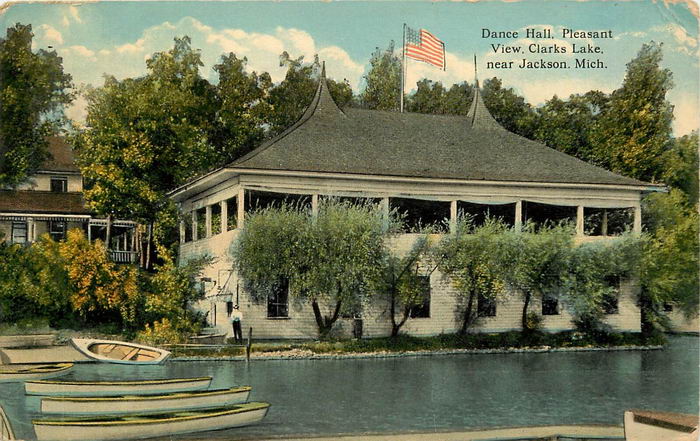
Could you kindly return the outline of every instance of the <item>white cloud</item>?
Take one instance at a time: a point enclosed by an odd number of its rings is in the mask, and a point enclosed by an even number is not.
[[[302,29],[278,27],[271,33],[248,32],[242,29],[216,29],[188,16],[175,23],[165,22],[145,30],[138,39],[111,46],[90,48],[83,46],[72,46],[61,51],[66,71],[72,74],[76,83],[100,85],[103,73],[107,73],[119,79],[143,75],[146,70],[144,61],[156,52],[170,50],[173,46],[173,38],[188,35],[191,39],[193,48],[200,49],[204,66],[201,70],[202,75],[216,81],[216,75],[212,68],[224,53],[234,52],[239,58],[246,57],[248,61],[247,67],[249,71],[268,72],[276,83],[283,80],[287,68],[279,65],[279,56],[285,50],[294,58],[301,56],[310,62],[317,53],[321,60],[326,60],[329,77],[339,80],[347,79],[356,92],[367,60],[356,61],[343,49],[337,46],[318,46],[311,35]],[[80,114],[79,107],[72,115]],[[91,63],[85,64],[87,58]]]
[[[698,97],[696,93],[689,94],[678,94],[678,98],[672,97],[668,97],[674,103],[674,114],[675,118],[673,124],[674,135],[681,136],[689,133],[693,130],[700,130],[700,107],[698,103]]]
[[[49,43],[54,42],[52,43],[63,44],[64,41],[62,34],[57,30],[51,26],[46,24],[42,24],[37,28],[43,32],[42,38],[45,42]]]
[[[63,27],[68,27],[70,26],[70,22],[67,16],[63,15],[61,23]]]

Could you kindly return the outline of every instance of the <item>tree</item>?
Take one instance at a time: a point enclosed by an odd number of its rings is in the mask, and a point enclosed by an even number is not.
[[[436,82],[426,79],[422,79],[417,84],[417,90],[407,98],[406,107],[407,111],[420,113],[437,114],[465,115],[468,113],[473,97],[473,89],[468,83],[464,82],[457,84],[453,84],[449,89],[445,89],[441,82]]]
[[[191,49],[189,37],[175,39],[174,48],[166,52],[156,53],[146,61],[148,72],[144,77],[119,81],[112,77],[107,77],[103,86],[87,93],[88,113],[85,126],[76,132],[73,142],[79,154],[78,161],[86,186],[84,193],[90,207],[98,213],[106,216],[133,219],[149,225],[143,263],[146,268],[151,266],[151,249],[153,224],[174,206],[166,197],[166,192],[185,182],[188,178],[202,172],[219,163],[227,157],[226,146],[214,146],[210,139],[217,111],[215,89],[199,75],[199,68],[202,64],[199,51]]]
[[[393,248],[386,250],[382,268],[382,276],[378,287],[379,291],[387,297],[389,305],[389,314],[392,326],[391,337],[397,337],[401,328],[409,319],[412,309],[421,305],[425,302],[424,278],[426,273],[420,271],[421,260],[429,259],[432,253],[433,241],[429,234],[423,234],[415,242],[409,251],[403,256],[398,255]],[[434,271],[435,267],[427,272],[428,277]]]
[[[270,112],[267,119],[272,134],[278,134],[293,125],[302,115],[311,102],[318,85],[317,77],[320,73],[320,64],[317,57],[313,63],[304,63],[304,56],[294,59],[285,51],[280,56],[280,65],[288,68],[285,78],[282,82],[271,89],[269,97]],[[328,89],[336,104],[341,108],[351,103],[353,98],[352,90],[347,80],[339,83],[327,77]]]
[[[71,76],[63,72],[62,59],[53,51],[39,50],[35,52],[31,50],[33,35],[31,25],[23,25],[18,23],[6,30],[6,37],[0,40],[0,187],[14,187],[23,182],[47,157],[47,137],[57,131],[61,119],[63,106],[69,104],[74,97],[69,90],[72,86]]]
[[[483,88],[483,97],[484,103],[496,121],[508,130],[527,138],[532,139],[534,112],[529,104],[511,88],[504,88],[500,79],[494,77],[484,81]]]
[[[264,136],[264,129],[265,117],[270,111],[270,105],[267,100],[272,84],[271,78],[267,72],[259,74],[246,72],[247,58],[238,59],[234,53],[230,53],[221,57],[220,63],[214,66],[214,70],[218,73],[219,79],[216,89],[217,102],[216,128],[211,140],[212,144],[220,146],[222,153],[219,159],[222,163],[229,162],[246,153],[258,145]]]
[[[504,292],[503,261],[501,254],[500,239],[506,228],[501,222],[493,219],[488,219],[482,226],[474,227],[468,218],[459,218],[455,233],[446,236],[435,250],[435,259],[439,262],[438,267],[443,274],[451,279],[457,291],[457,295],[462,305],[458,313],[461,321],[460,334],[465,334],[478,317],[476,304],[480,295],[495,301]]]
[[[566,101],[555,96],[546,102],[543,106],[536,109],[537,119],[533,133],[534,139],[542,142],[548,146],[588,162],[601,163],[595,155],[592,136],[596,125],[608,100],[607,94],[597,91],[591,91],[581,95],[571,95]]]
[[[557,291],[563,284],[567,271],[566,261],[573,244],[573,235],[570,227],[565,225],[548,225],[540,226],[537,230],[534,224],[529,223],[523,226],[523,231],[512,230],[503,236],[499,245],[504,254],[503,261],[507,262],[504,276],[508,285],[521,293],[524,300],[521,317],[522,331],[527,332],[531,330],[528,321],[528,309],[532,300],[535,295],[542,295]]]
[[[609,103],[601,117],[595,133],[597,157],[605,160],[604,166],[613,171],[627,176],[646,181],[657,181],[661,176],[661,155],[667,148],[670,142],[673,107],[666,99],[666,94],[673,85],[671,70],[660,68],[662,57],[662,46],[653,42],[642,46],[636,58],[628,63],[625,78],[621,87],[612,93]]]
[[[288,284],[290,298],[310,302],[321,338],[327,337],[342,312],[356,312],[370,294],[370,288],[379,279],[384,250],[385,221],[377,208],[369,205],[355,205],[332,200],[321,203],[317,218],[303,208],[287,205],[277,208],[268,208],[252,214],[247,220],[232,250],[236,269],[244,282],[244,287],[254,301],[266,301],[280,285]],[[326,305],[330,308],[326,313],[321,309]]]
[[[566,300],[565,304],[571,311],[578,330],[593,335],[607,330],[601,321],[604,314],[604,304],[606,297],[616,295],[617,288],[610,280],[629,277],[638,274],[640,262],[641,240],[629,233],[611,240],[591,242],[581,244],[572,248],[567,259],[567,270],[561,287],[561,291]]]
[[[643,200],[643,207],[647,215],[647,227],[651,233],[643,243],[642,270],[640,279],[641,285],[642,330],[648,333],[659,327],[659,320],[663,303],[670,303],[680,308],[687,316],[698,315],[698,295],[700,284],[698,270],[700,249],[698,225],[699,221],[697,206],[689,206],[686,201],[686,197],[679,189],[672,189],[668,194],[654,193]]]
[[[361,94],[359,100],[362,106],[369,109],[398,111],[400,104],[400,87],[402,71],[400,58],[395,52],[394,43],[392,40],[387,49],[383,51],[377,48],[370,58],[370,68],[367,74],[363,77],[365,81],[365,88]]]
[[[689,205],[698,201],[698,170],[699,166],[698,157],[698,132],[694,131],[690,134],[674,139],[669,150],[665,151],[661,158],[663,166],[661,177],[662,181],[672,187],[680,189],[686,196]]]

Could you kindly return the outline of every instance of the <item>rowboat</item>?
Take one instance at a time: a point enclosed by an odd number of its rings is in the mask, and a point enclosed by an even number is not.
[[[73,367],[73,363],[50,363],[46,364],[12,364],[0,365],[0,382],[16,382],[49,378],[55,377],[66,374]]]
[[[125,364],[159,364],[166,360],[172,353],[163,349],[127,342],[109,340],[87,339],[81,339],[73,338],[70,343],[79,351],[89,358],[102,362]]]
[[[16,440],[15,436],[10,424],[9,420],[5,414],[1,405],[0,407],[0,440]]]
[[[632,409],[624,412],[624,433],[626,441],[657,441],[661,440],[678,441],[694,441],[698,440],[699,430],[698,432],[699,419],[698,415],[683,414],[677,413]]]
[[[29,395],[68,396],[102,396],[147,395],[155,395],[184,392],[207,389],[211,383],[212,377],[198,377],[196,378],[184,378],[126,381],[69,381],[45,380],[29,381],[25,383],[25,393]]]
[[[38,441],[84,440],[118,440],[166,436],[188,433],[224,429],[243,426],[258,423],[265,417],[270,405],[268,403],[253,402],[211,409],[191,411],[153,414],[136,414],[117,417],[63,418],[32,420]]]
[[[41,400],[41,412],[48,414],[87,415],[114,415],[147,412],[170,412],[218,407],[244,403],[248,400],[251,387],[240,387],[227,389],[147,396],[143,395],[111,397],[46,397]]]

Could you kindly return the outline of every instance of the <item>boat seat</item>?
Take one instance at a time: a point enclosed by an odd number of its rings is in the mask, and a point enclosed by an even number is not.
[[[129,360],[133,358],[133,357],[137,355],[140,349],[139,348],[135,348],[129,352],[123,357],[122,356],[122,360]]]

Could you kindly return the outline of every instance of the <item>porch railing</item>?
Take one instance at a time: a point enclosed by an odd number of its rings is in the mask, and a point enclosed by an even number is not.
[[[110,250],[109,252],[112,260],[116,263],[136,263],[138,256],[138,252],[134,251]]]

